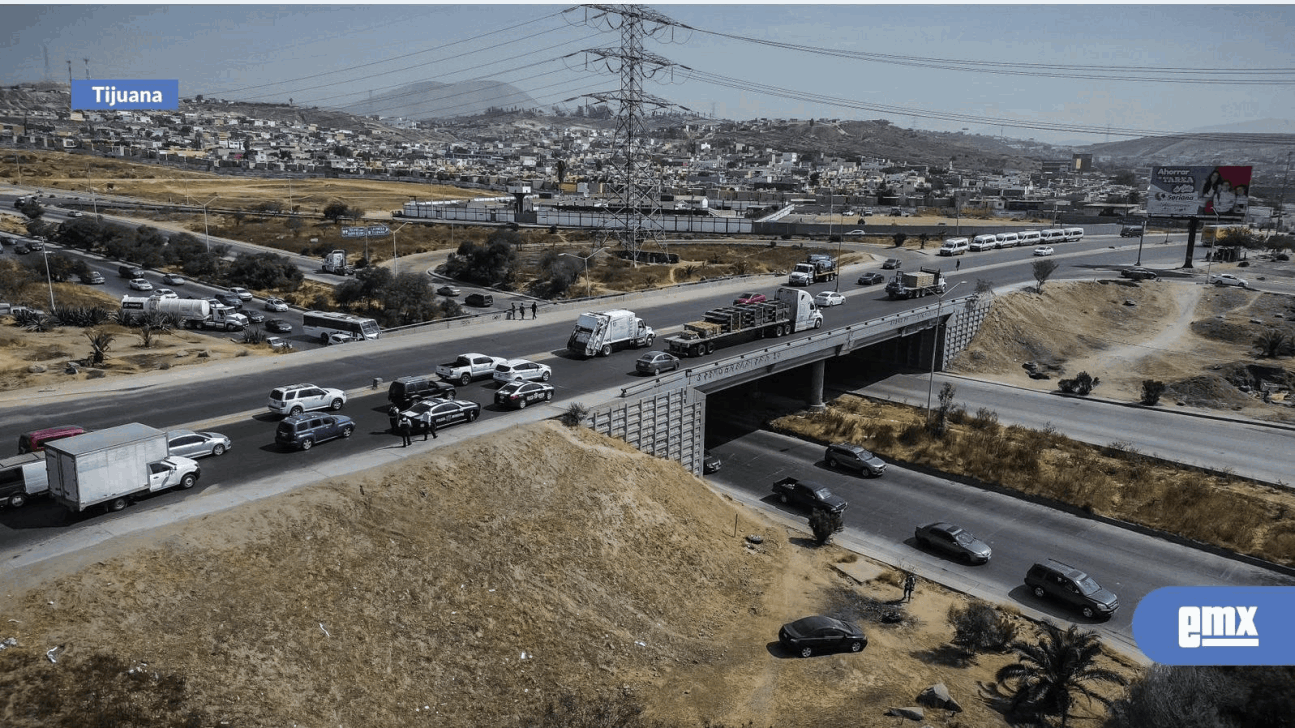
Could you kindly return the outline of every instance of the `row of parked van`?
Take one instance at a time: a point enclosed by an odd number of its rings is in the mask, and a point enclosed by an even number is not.
[[[1085,235],[1082,227],[1049,229],[1040,231],[1008,232],[993,234],[983,234],[970,238],[963,237],[946,239],[937,254],[948,256],[959,255],[971,251],[981,251],[994,249],[1067,242],[1077,242]]]

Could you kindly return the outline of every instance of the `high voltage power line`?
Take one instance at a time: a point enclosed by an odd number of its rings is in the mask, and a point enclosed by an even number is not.
[[[651,13],[650,21],[658,26],[823,57],[841,58],[865,62],[963,72],[1085,80],[1228,85],[1295,85],[1295,68],[1218,69],[1148,66],[1111,66],[983,61],[886,54],[815,47],[749,37],[694,27],[638,6],[585,5],[570,8],[454,42],[385,59],[283,81],[245,87],[225,93],[283,86],[288,83],[323,79],[388,64],[524,28],[536,28],[544,21],[582,9],[590,17]],[[660,61],[685,72],[684,77],[708,85],[847,109],[961,123],[1069,133],[1107,134],[1119,137],[1168,137],[1210,141],[1240,141],[1257,144],[1289,144],[1275,135],[1192,133],[998,118],[864,102],[754,82]],[[557,59],[550,59],[479,75],[455,83],[495,79],[535,68]],[[408,98],[424,96],[425,91],[414,91],[381,100],[369,114],[403,106]],[[429,70],[443,61],[434,59],[366,75],[366,79],[425,68]],[[342,79],[281,92],[258,94],[249,99],[291,95],[360,79]],[[307,102],[315,104],[409,85],[403,83],[328,96]],[[513,41],[505,41],[458,53],[453,59],[515,47]],[[524,94],[538,102],[533,95],[521,90],[483,100],[490,104]],[[529,59],[537,53],[584,41],[582,37],[523,54]],[[438,113],[481,105],[481,98],[458,105],[438,108]],[[516,62],[514,56],[474,67],[474,71],[503,63]],[[554,71],[515,78],[511,83],[553,75]],[[549,28],[530,33],[526,38],[535,38],[561,29]],[[553,83],[533,90],[550,89],[577,80]],[[452,98],[477,92],[463,91],[443,98]],[[439,72],[440,78],[466,71]]]

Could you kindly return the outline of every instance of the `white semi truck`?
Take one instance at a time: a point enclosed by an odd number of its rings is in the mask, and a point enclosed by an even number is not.
[[[245,329],[249,324],[249,319],[231,306],[215,305],[205,299],[190,299],[151,297],[139,297],[123,296],[121,303],[122,311],[129,319],[156,314],[164,314],[176,317],[188,328],[223,329],[228,331]]]
[[[345,250],[340,249],[336,249],[324,256],[321,268],[324,272],[339,275],[347,276],[355,274],[355,268],[347,263],[347,255]]]
[[[758,303],[736,304],[706,311],[703,320],[685,324],[683,333],[665,339],[670,352],[680,356],[694,357],[710,353],[739,339],[770,336],[777,337],[822,326],[823,317],[808,292],[784,287],[777,290],[774,300]]]
[[[120,510],[136,497],[175,487],[186,489],[195,486],[201,471],[197,463],[189,458],[170,455],[166,433],[140,423],[128,424],[45,443],[45,450],[48,487],[51,497],[75,513],[100,504],[112,511]]]
[[[651,346],[655,338],[655,331],[632,311],[621,309],[599,312],[588,312],[581,314],[567,343],[567,349],[580,356],[608,356],[615,349],[631,346],[638,347]]]

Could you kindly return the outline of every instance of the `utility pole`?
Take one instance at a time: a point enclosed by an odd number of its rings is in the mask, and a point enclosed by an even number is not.
[[[1288,151],[1285,171],[1278,204],[1277,217],[1278,217],[1277,232],[1280,234],[1284,224],[1284,209],[1285,197],[1289,175],[1292,152]]]

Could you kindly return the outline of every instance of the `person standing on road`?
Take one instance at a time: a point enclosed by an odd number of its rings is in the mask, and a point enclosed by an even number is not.
[[[411,437],[412,425],[408,417],[401,417],[399,424],[399,428],[403,441],[402,447],[408,447],[412,441]]]
[[[538,307],[536,302],[533,301],[531,305],[532,319],[534,320],[537,316]]]
[[[398,431],[398,422],[400,414],[399,408],[394,404],[392,404],[388,411],[389,423],[389,432],[396,435]]]
[[[521,320],[525,320],[525,314],[526,308],[524,302],[518,305]]]
[[[511,302],[510,306],[510,310],[508,316],[509,320],[515,318],[516,314],[516,304]]]
[[[955,261],[955,271],[960,269],[960,260],[956,260],[958,261]]]
[[[437,427],[435,419],[429,412],[429,417],[424,433],[424,441],[426,441],[429,432],[433,440],[437,438]]]

